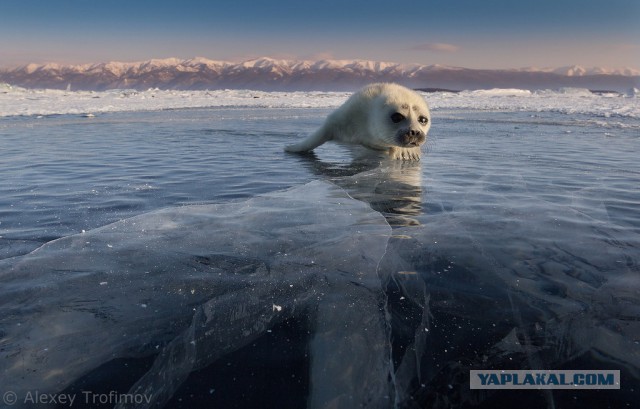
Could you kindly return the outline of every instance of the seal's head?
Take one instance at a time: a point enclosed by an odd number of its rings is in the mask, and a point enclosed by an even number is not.
[[[430,111],[424,98],[414,91],[396,84],[387,84],[380,88],[378,95],[374,97],[373,101],[375,108],[371,113],[369,120],[369,132],[374,139],[373,143],[381,148],[395,147],[408,148],[418,147],[425,143],[431,123]]]

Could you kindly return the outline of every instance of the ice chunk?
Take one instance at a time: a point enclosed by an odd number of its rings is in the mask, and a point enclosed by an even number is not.
[[[225,354],[246,345],[286,318],[298,314],[316,317],[311,344],[312,377],[310,402],[319,407],[331,402],[354,407],[369,402],[387,402],[391,394],[389,351],[389,336],[381,307],[384,295],[376,268],[385,252],[391,229],[382,215],[333,184],[317,181],[297,188],[256,197],[245,202],[172,208],[141,215],[80,234],[53,241],[25,256],[0,261],[0,345],[0,370],[3,387],[22,396],[29,390],[55,394],[91,370],[115,358],[157,356],[152,367],[130,390],[151,397],[150,407],[164,404],[190,372],[208,365]]]

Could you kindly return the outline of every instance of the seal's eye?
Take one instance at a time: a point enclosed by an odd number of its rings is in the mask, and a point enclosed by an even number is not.
[[[394,123],[398,123],[405,119],[405,118],[402,114],[395,112],[397,113],[395,113],[391,115],[391,119]]]
[[[421,125],[425,125],[429,122],[428,118],[424,116],[420,116],[418,120]]]

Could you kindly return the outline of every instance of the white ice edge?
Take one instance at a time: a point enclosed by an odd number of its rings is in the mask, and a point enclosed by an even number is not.
[[[126,90],[92,91],[36,90],[0,85],[0,117],[20,116],[75,115],[87,116],[115,112],[130,112],[193,108],[225,107],[274,108],[335,108],[342,104],[351,93],[345,92],[300,91],[296,92],[271,92],[243,90],[186,91],[149,89],[145,91]],[[580,89],[532,91],[517,89],[493,89],[452,93],[440,92],[423,94],[433,110],[461,109],[499,111],[557,112],[567,114],[582,114],[605,118],[612,117],[640,118],[640,101],[637,90],[632,90],[626,95],[605,94],[599,95]]]

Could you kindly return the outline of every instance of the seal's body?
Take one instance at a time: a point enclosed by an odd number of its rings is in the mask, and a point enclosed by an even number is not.
[[[305,152],[310,151],[328,141],[332,141],[361,145],[374,150],[386,153],[393,159],[420,160],[420,146],[425,142],[431,119],[430,112],[426,102],[418,93],[402,86],[390,83],[370,84],[354,94],[340,107],[328,116],[323,126],[305,140],[284,149],[289,152]]]

